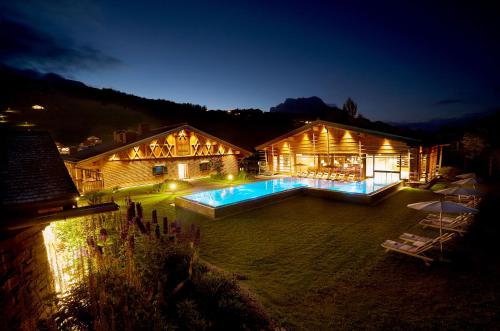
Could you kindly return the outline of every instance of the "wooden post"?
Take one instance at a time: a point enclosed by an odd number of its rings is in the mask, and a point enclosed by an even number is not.
[[[168,219],[169,218],[165,217],[163,219],[163,234],[168,234],[169,232],[169,226]]]

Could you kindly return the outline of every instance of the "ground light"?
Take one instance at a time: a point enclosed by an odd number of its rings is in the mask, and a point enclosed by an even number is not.
[[[171,191],[175,191],[177,187],[177,184],[174,182],[173,182],[169,184],[169,188]]]
[[[227,177],[228,180],[232,181],[234,178],[235,177],[231,174],[230,173]]]

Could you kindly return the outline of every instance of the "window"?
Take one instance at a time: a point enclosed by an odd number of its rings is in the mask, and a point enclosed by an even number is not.
[[[167,169],[166,167],[162,165],[157,165],[159,166],[154,166],[152,169],[153,176],[160,176],[167,173]]]
[[[210,170],[210,163],[207,161],[202,161],[199,165],[200,172],[201,171],[206,171]]]

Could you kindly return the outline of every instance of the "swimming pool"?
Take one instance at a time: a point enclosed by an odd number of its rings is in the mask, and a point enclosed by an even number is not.
[[[341,200],[366,203],[370,203],[374,194],[380,191],[399,183],[400,181],[377,182],[372,178],[357,182],[342,182],[318,179],[286,177],[282,178],[256,182],[225,188],[200,192],[176,198],[176,206],[194,211],[205,215],[214,218],[224,214],[223,209],[227,212],[237,211],[236,206],[245,206],[256,207],[277,198],[281,198],[296,194],[298,192],[304,192],[313,195]]]

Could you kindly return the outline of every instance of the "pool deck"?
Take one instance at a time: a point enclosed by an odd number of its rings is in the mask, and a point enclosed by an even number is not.
[[[176,209],[180,209],[184,212],[187,211],[202,215],[210,219],[220,219],[277,202],[290,197],[300,195],[307,195],[321,198],[360,204],[374,204],[381,200],[398,191],[403,187],[404,181],[397,181],[369,194],[356,193],[308,187],[299,187],[260,197],[218,207],[214,207],[181,197],[176,197],[175,202]]]

